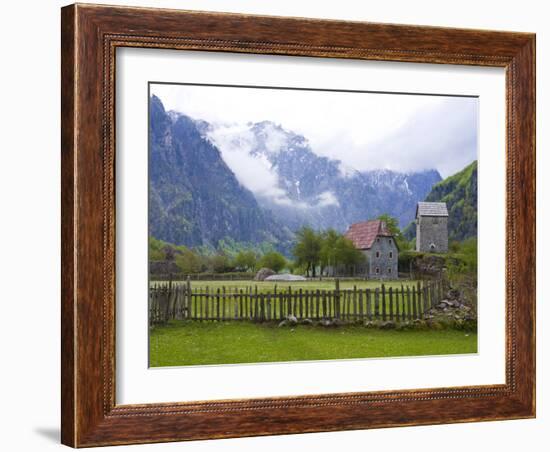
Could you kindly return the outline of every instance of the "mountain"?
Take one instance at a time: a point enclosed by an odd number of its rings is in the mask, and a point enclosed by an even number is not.
[[[150,120],[149,129],[150,143],[149,166],[149,234],[156,238],[179,245],[216,247],[220,241],[228,237],[239,242],[260,243],[267,242],[288,250],[293,235],[288,228],[278,223],[270,212],[260,207],[252,192],[242,186],[224,161],[219,150],[200,133],[206,124],[182,114],[175,115],[166,112],[159,98],[152,96],[150,100]]]
[[[436,202],[446,202],[449,213],[448,225],[449,237],[449,241],[460,241],[472,237],[477,237],[477,213],[478,191],[478,178],[477,161],[476,160],[459,172],[445,179],[434,185],[432,189],[425,199],[425,201]],[[415,237],[416,231],[413,223],[407,227],[404,233],[409,240]]]
[[[149,212],[149,232],[155,238],[178,245],[217,248],[223,244],[272,246],[288,255],[291,249],[295,231],[304,225],[323,230],[331,228],[344,232],[350,224],[373,218],[385,213],[397,218],[401,225],[408,224],[414,217],[416,202],[424,199],[441,177],[435,169],[413,173],[402,173],[389,170],[358,171],[344,165],[341,161],[316,154],[305,137],[270,121],[242,124],[215,124],[192,118],[180,112],[166,111],[160,99],[153,95],[150,99]]]
[[[266,194],[260,191],[255,193],[260,205],[274,213],[277,218],[283,218],[292,231],[307,223],[317,229],[333,228],[343,231],[352,223],[376,217],[385,213],[397,218],[401,225],[407,225],[414,216],[416,203],[427,195],[434,184],[440,181],[441,177],[435,169],[413,173],[401,173],[386,169],[361,172],[345,166],[341,161],[317,155],[312,149],[306,138],[269,121],[250,123],[243,127],[212,125],[205,130],[205,136],[222,151],[223,156],[228,156],[230,161],[235,154],[247,157],[252,165],[264,166],[275,176],[276,186]],[[242,166],[242,158],[237,163]]]

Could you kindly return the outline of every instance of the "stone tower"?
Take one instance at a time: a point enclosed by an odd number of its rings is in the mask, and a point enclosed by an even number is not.
[[[446,203],[442,202],[418,202],[416,212],[416,251],[422,252],[445,253],[448,251],[448,213]]]

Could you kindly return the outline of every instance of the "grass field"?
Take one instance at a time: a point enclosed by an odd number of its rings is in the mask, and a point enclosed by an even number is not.
[[[335,280],[316,280],[285,282],[281,281],[277,282],[271,281],[248,281],[244,280],[238,281],[215,281],[192,281],[191,285],[194,290],[198,288],[205,289],[207,286],[211,291],[224,287],[231,290],[253,288],[257,286],[259,293],[273,293],[275,286],[278,291],[286,291],[290,286],[293,292],[300,289],[307,290],[335,290]],[[417,285],[417,281],[405,280],[392,280],[383,282],[374,280],[342,280],[340,283],[340,289],[351,289],[355,286],[359,289],[371,289],[380,288],[383,283],[388,290],[390,287],[399,288],[403,285],[404,287]],[[167,281],[152,281],[150,285],[167,284]],[[186,284],[179,281],[172,284]]]
[[[307,360],[342,359],[477,353],[477,334],[454,330],[430,330],[426,331],[408,330],[403,331],[370,329],[360,326],[350,326],[335,328],[325,328],[300,325],[294,328],[278,328],[276,324],[257,324],[246,322],[218,322],[172,321],[166,326],[152,329],[150,335],[150,367],[217,364],[271,362]]]

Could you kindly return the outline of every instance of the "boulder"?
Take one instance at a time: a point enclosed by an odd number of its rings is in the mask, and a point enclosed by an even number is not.
[[[389,329],[395,329],[396,327],[396,323],[392,321],[385,321],[380,325],[380,329],[388,330]]]
[[[253,279],[256,281],[263,281],[267,278],[271,276],[276,274],[274,271],[268,268],[261,268],[256,274],[255,278]]]
[[[450,289],[447,293],[447,298],[450,300],[456,300],[460,298],[460,291],[456,289]]]
[[[286,327],[288,325],[288,321],[286,320],[282,320],[278,325],[279,328],[284,327]]]
[[[285,319],[289,325],[296,325],[298,322],[297,318],[293,315],[287,315]]]

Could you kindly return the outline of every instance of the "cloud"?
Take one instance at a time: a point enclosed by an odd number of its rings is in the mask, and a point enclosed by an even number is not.
[[[335,206],[339,206],[339,202],[337,198],[332,191],[325,191],[319,195],[317,205],[319,207],[325,207],[334,205]]]
[[[211,123],[234,123],[239,124],[256,123],[268,120],[307,138],[312,150],[317,154],[342,161],[341,172],[344,176],[351,174],[350,170],[390,169],[405,172],[411,172],[429,168],[437,169],[444,177],[460,170],[477,157],[478,117],[478,98],[403,94],[367,93],[226,87],[220,86],[167,85],[151,84],[151,92],[159,96],[168,110],[172,109],[183,112],[194,118],[203,119]],[[270,152],[277,152],[281,146],[281,136],[273,130],[264,144]]]
[[[272,170],[270,161],[263,155],[255,155],[249,154],[255,144],[255,137],[247,124],[225,124],[212,126],[207,134],[207,138],[219,149],[225,162],[232,170],[241,184],[257,195],[270,198],[279,203],[284,203],[287,197],[285,191],[279,187],[277,174]]]
[[[404,172],[412,172],[436,168],[444,177],[456,173],[477,158],[477,123],[478,119],[477,102],[466,102],[462,99],[456,98],[444,99],[437,107],[423,108],[399,128],[365,147],[364,152],[369,158],[364,167],[369,169],[384,168]]]

